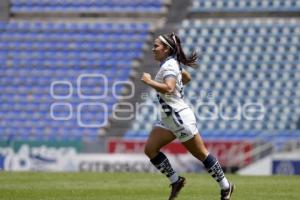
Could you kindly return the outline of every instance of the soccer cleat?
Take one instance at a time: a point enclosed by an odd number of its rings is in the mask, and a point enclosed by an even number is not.
[[[171,200],[175,199],[180,191],[184,186],[186,182],[186,179],[183,177],[179,176],[179,178],[175,183],[171,184],[170,183],[170,187],[172,187],[171,193],[169,197],[169,200]]]
[[[225,190],[221,190],[221,200],[230,200],[233,190],[234,192],[235,185],[229,182],[229,188]]]

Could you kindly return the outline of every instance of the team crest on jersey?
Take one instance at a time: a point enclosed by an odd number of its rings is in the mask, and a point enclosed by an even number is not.
[[[188,134],[183,132],[180,133],[180,138],[182,138],[188,136]]]

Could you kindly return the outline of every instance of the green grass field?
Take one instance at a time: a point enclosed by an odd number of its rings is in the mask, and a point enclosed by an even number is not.
[[[159,173],[146,174],[142,173],[18,173],[0,172],[0,200],[166,200],[169,194],[168,180]],[[236,184],[236,190],[232,198],[234,200],[300,200],[300,177],[292,176],[272,176],[268,177],[227,175],[230,180]],[[218,186],[208,174],[183,174],[187,179],[187,183],[178,197],[177,200],[219,200],[219,190]]]

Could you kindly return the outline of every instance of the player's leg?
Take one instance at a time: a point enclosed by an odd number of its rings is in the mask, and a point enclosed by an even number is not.
[[[225,189],[229,187],[229,182],[228,182],[218,161],[213,155],[209,154],[208,150],[207,150],[201,137],[198,133],[194,137],[187,141],[182,143],[189,152],[195,157],[201,161],[202,161],[205,167],[208,171],[214,178],[217,182],[219,182],[222,189]]]
[[[185,182],[185,178],[178,176],[178,175],[172,167],[168,159],[165,154],[160,151],[161,148],[166,145],[170,143],[176,138],[173,133],[169,130],[161,127],[155,126],[157,127],[154,127],[150,134],[145,146],[145,153],[149,158],[152,164],[159,170],[169,178],[172,188],[169,198],[169,200],[173,200],[178,194],[182,187],[184,186]]]
[[[150,133],[148,139],[147,139],[144,151],[147,156],[151,159],[155,158],[159,153],[161,148],[170,143],[176,138],[173,133],[169,130],[165,128],[159,126],[155,126]]]
[[[188,151],[195,157],[199,160],[202,161],[205,167],[212,176],[219,184],[221,188],[221,200],[229,200],[233,189],[233,185],[229,182],[225,176],[223,171],[217,159],[213,155],[208,152],[200,135],[198,132],[196,125],[196,120],[194,114],[191,109],[186,109],[176,114],[178,119],[179,118],[178,122],[182,121],[181,122],[183,129],[180,129],[177,134],[178,138]]]
[[[221,200],[229,200],[233,191],[234,187],[234,185],[229,182],[225,176],[225,175],[218,161],[214,156],[209,153],[205,146],[200,134],[197,133],[195,136],[187,141],[181,143],[185,146],[185,147],[192,155],[198,159],[203,162],[204,165],[207,170],[215,180],[219,183],[221,190]]]
[[[145,153],[149,158],[151,162],[154,166],[168,177],[171,183],[173,183],[177,181],[178,180],[178,176],[176,172],[175,172],[165,154],[160,151],[161,148],[168,144],[172,142],[175,138],[174,134],[169,130],[161,127],[155,126],[151,132],[146,143],[145,148]]]

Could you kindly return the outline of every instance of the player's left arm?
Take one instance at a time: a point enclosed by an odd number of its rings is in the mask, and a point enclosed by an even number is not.
[[[176,78],[171,76],[164,79],[164,83],[160,83],[152,79],[150,74],[148,73],[143,73],[141,80],[148,85],[153,88],[157,91],[164,94],[168,93],[172,93],[175,89],[176,85]]]
[[[182,82],[184,85],[191,81],[191,76],[189,72],[184,69],[182,71]]]

